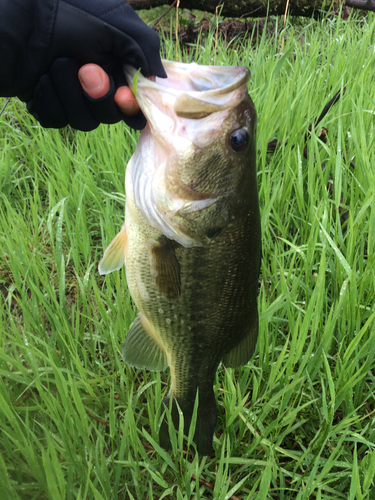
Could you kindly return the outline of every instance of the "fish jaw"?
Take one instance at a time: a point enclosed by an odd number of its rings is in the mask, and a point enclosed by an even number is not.
[[[203,148],[214,141],[220,132],[216,127],[208,126],[220,122],[220,116],[215,115],[212,119],[212,114],[232,109],[238,105],[247,94],[247,83],[250,77],[250,72],[245,66],[229,67],[202,66],[195,63],[187,64],[163,60],[168,79],[155,77],[148,79],[139,74],[136,93],[138,102],[148,121],[155,139],[162,144],[166,144],[183,153],[188,147],[187,139],[199,148]],[[125,65],[124,72],[130,87],[137,72],[135,68]],[[202,123],[196,120],[196,127],[193,122],[186,123],[185,119],[197,120],[211,117]]]
[[[142,133],[135,153],[130,162],[127,169],[126,191],[133,193],[135,203],[141,210],[151,226],[159,230],[166,236],[186,247],[200,246],[208,244],[217,230],[210,227],[212,218],[226,222],[218,229],[222,230],[229,221],[229,212],[225,206],[226,193],[222,190],[221,194],[215,191],[215,186],[208,186],[203,190],[195,185],[197,175],[190,167],[201,154],[208,147],[214,148],[223,135],[222,125],[231,119],[233,108],[237,109],[247,96],[247,83],[250,73],[246,67],[206,67],[195,64],[186,64],[164,61],[168,79],[155,78],[154,82],[139,75],[137,87],[137,99],[141,108],[148,120],[148,124]],[[125,67],[126,77],[131,85],[136,72],[135,68]]]
[[[224,67],[199,65],[195,63],[188,64],[164,60],[163,63],[168,79],[153,77],[148,79],[139,74],[136,92],[138,101],[147,114],[147,103],[144,99],[155,93],[159,95],[151,98],[152,102],[160,109],[165,107],[173,108],[174,113],[181,117],[192,118],[198,118],[215,112],[234,107],[242,98],[238,96],[238,89],[246,85],[250,77],[250,72],[246,66],[232,66]],[[137,72],[135,68],[125,65],[123,69],[129,84],[133,85],[133,80]],[[161,89],[164,95],[159,94]]]

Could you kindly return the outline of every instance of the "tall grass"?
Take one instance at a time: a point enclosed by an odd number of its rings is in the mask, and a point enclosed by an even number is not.
[[[102,278],[97,273],[97,261],[123,222],[125,166],[135,147],[138,135],[122,125],[102,126],[88,135],[70,130],[43,130],[14,98],[0,121],[0,298],[0,458],[1,498],[5,500],[68,499],[229,499],[233,495],[242,499],[374,499],[375,447],[375,138],[374,130],[375,98],[374,16],[365,19],[312,21],[297,28],[289,23],[284,31],[277,24],[250,42],[232,41],[226,45],[219,41],[216,63],[220,65],[246,64],[253,71],[249,89],[258,111],[258,175],[262,222],[263,258],[259,300],[260,332],[256,354],[248,364],[238,370],[219,368],[215,383],[219,414],[212,457],[199,458],[193,451],[181,452],[182,435],[177,434],[171,454],[158,446],[162,398],[167,389],[167,373],[156,374],[123,366],[120,349],[136,311],[128,292],[124,269]],[[313,131],[308,140],[308,158],[304,158],[305,132],[330,98],[345,85],[346,93],[320,124],[328,129],[328,141],[324,145]],[[182,60],[210,64],[214,61],[214,38],[209,35],[179,54]],[[275,138],[287,144],[272,155],[267,154],[267,142]],[[174,58],[175,48],[172,42],[164,39],[165,57]]]

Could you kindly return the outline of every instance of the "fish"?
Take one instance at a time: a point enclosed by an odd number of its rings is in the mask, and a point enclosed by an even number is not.
[[[126,337],[123,346],[123,361],[132,367],[156,371],[170,369],[170,389],[163,402],[166,407],[170,405],[173,425],[179,427],[179,410],[183,412],[185,436],[189,431],[196,399],[198,403],[193,441],[200,455],[211,455],[213,446],[213,437],[217,420],[217,409],[213,385],[216,372],[221,361],[226,367],[238,367],[247,363],[255,351],[259,326],[257,300],[261,256],[261,230],[256,167],[256,111],[247,89],[250,73],[246,66],[221,67],[162,61],[168,77],[148,79],[139,74],[135,96],[148,122],[141,133],[135,151],[126,168],[125,189],[126,194],[125,223],[105,252],[99,264],[100,275],[120,269],[125,263],[128,288],[139,311]],[[164,416],[159,433],[159,444],[168,450],[171,446],[167,420]],[[124,70],[130,87],[138,71],[128,65]]]

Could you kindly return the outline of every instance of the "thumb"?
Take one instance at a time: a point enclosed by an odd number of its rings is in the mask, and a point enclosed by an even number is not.
[[[86,64],[79,69],[78,75],[81,85],[83,89],[88,95],[94,99],[97,99],[103,96],[109,91],[110,87],[110,83],[109,78],[105,71],[99,66],[94,64]]]

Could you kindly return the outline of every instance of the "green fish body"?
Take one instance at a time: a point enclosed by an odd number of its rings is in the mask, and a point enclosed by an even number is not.
[[[261,254],[261,229],[256,177],[256,151],[255,147],[256,111],[247,91],[248,69],[243,67],[216,67],[164,62],[168,78],[151,81],[139,76],[136,97],[149,123],[141,134],[136,151],[127,166],[125,224],[106,251],[98,269],[104,274],[120,268],[125,262],[127,281],[131,295],[140,311],[127,335],[123,348],[123,360],[131,366],[153,370],[170,369],[171,387],[165,403],[172,397],[172,417],[178,427],[177,402],[184,415],[185,434],[188,432],[198,390],[198,409],[194,440],[200,455],[210,454],[217,415],[213,384],[216,371],[221,360],[228,368],[246,364],[254,352],[258,330],[257,294]],[[167,449],[170,445],[168,427],[165,421],[160,430],[160,444]],[[129,81],[136,70],[125,68]]]

